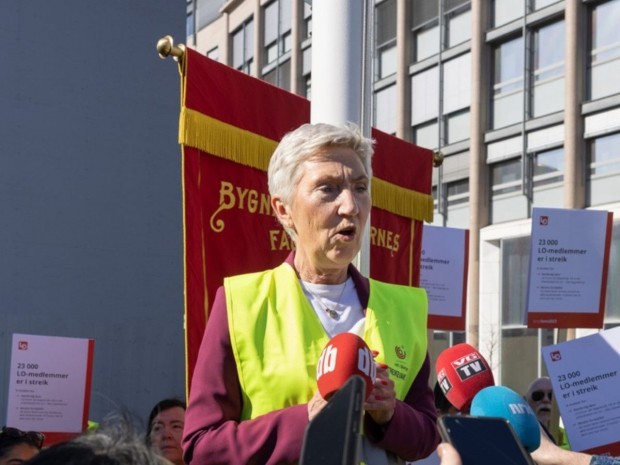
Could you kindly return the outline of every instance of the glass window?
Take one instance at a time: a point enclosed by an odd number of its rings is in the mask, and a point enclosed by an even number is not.
[[[218,47],[214,47],[214,48],[208,51],[207,51],[206,55],[207,57],[216,61],[219,61],[219,51]]]
[[[262,79],[267,82],[273,85],[277,85],[277,68],[274,68],[274,69],[268,72],[263,74]]]
[[[439,79],[438,66],[432,68],[412,76],[411,84],[412,86],[412,112],[411,117],[413,125],[426,121],[437,118],[439,106]]]
[[[535,0],[534,3],[534,9],[536,10],[541,9],[552,4],[557,3],[560,1],[558,0]]]
[[[311,78],[309,77],[305,79],[304,86],[305,87],[304,92],[305,97],[309,100],[311,100]]]
[[[434,185],[432,187],[432,191],[434,210],[433,222],[430,224],[437,226],[445,226],[445,220],[444,216],[445,204],[446,203],[442,202],[442,208],[440,212],[439,207],[439,197],[440,193],[436,184]],[[441,194],[444,194],[444,191],[442,189]],[[432,182],[436,183],[436,179]],[[446,196],[442,195],[442,199]]]
[[[468,197],[469,191],[469,179],[465,179],[456,181],[447,184],[447,192],[448,206],[453,206],[465,203],[468,203],[469,199]]]
[[[494,49],[494,75],[493,98],[493,128],[499,128],[522,121],[523,115],[523,74],[524,70],[523,53],[523,40],[521,36],[517,38],[501,44]]]
[[[253,21],[249,20],[232,33],[232,59],[233,67],[248,74],[253,74]]]
[[[414,137],[414,143],[419,146],[432,149],[439,147],[438,123],[435,121],[428,123],[419,125],[413,127]]]
[[[614,222],[613,233],[610,252],[610,257],[608,269],[608,274],[606,298],[605,322],[608,324],[613,323],[620,323],[620,288],[617,284],[620,280],[620,222]]]
[[[188,37],[194,35],[194,16],[193,11],[188,11],[186,18],[186,36]]]
[[[198,31],[199,31],[212,22],[217,19],[220,15],[219,11],[222,6],[225,2],[225,0],[196,0],[195,4],[196,6],[196,26]]]
[[[545,329],[529,329],[525,327],[502,329],[501,354],[501,380],[495,380],[517,392],[522,393],[526,391],[529,384],[532,380],[540,376],[548,376],[541,358],[541,348],[554,344],[553,335],[553,330]]]
[[[444,7],[445,11],[451,11],[455,9],[464,5],[469,5],[470,1],[471,0],[444,0]]]
[[[290,90],[290,60],[287,60],[279,66],[272,69],[268,73],[263,74],[262,79],[274,85],[286,90]]]
[[[498,27],[502,25],[523,17],[524,13],[524,0],[493,0],[493,23],[494,27]]]
[[[587,193],[589,200],[589,205],[598,205],[618,201],[620,200],[620,190],[618,186],[620,182],[620,133],[617,133],[593,139],[589,143],[589,167],[587,175]]]
[[[279,0],[279,22],[280,20],[279,29],[280,33],[283,35],[290,33],[292,26],[292,11],[291,0]]]
[[[564,175],[564,148],[559,148],[533,154],[532,159],[533,188],[532,197],[533,206],[538,207],[556,207],[563,204],[564,192],[564,187],[563,183]]]
[[[305,37],[308,38],[312,36],[312,8],[310,4],[306,2],[304,2],[304,13]]]
[[[395,0],[386,0],[376,6],[376,27],[375,31],[376,37],[376,55],[377,59],[376,76],[378,80],[396,73],[396,15],[397,13]]]
[[[471,39],[471,10],[467,8],[467,10],[450,14],[446,18],[446,22],[447,44],[449,48]]]
[[[291,0],[276,0],[265,7],[264,12],[264,24],[263,43],[266,53],[266,62],[271,63],[275,61],[283,54],[291,50],[292,45],[291,34]]]
[[[534,32],[533,103],[532,115],[535,117],[563,110],[564,106],[564,78],[565,40],[565,21],[560,21],[541,28]]]
[[[421,29],[416,32],[415,49],[416,61],[420,61],[435,55],[439,52],[439,25],[432,25],[424,29]]]
[[[595,6],[592,11],[591,24],[592,37],[591,39],[592,47],[590,59],[590,98],[594,100],[600,98],[620,92],[620,54],[620,9],[620,0],[614,0]]]
[[[266,59],[267,63],[273,62],[278,56],[277,42],[278,34],[278,3],[276,2],[272,3],[265,7],[264,14],[264,44],[266,48]]]
[[[563,148],[560,148],[533,154],[533,185],[534,189],[550,184],[555,183],[562,182],[564,169],[564,152]]]
[[[446,188],[447,205],[446,226],[452,227],[469,228],[469,179],[463,179],[447,183]]]
[[[417,0],[412,3],[411,13],[412,11],[412,21],[414,44],[414,61],[420,61],[435,55],[439,52],[440,38],[440,33],[438,24],[439,4],[436,0]]]
[[[396,134],[396,128],[397,102],[396,86],[392,85],[375,93],[375,117],[374,126],[379,129],[389,134]]]
[[[521,158],[517,158],[496,163],[490,166],[492,183],[490,213],[492,223],[495,224],[520,219],[527,218],[529,211],[528,201],[526,196],[522,195],[522,162]]]
[[[491,168],[492,191],[494,196],[509,193],[521,191],[521,159],[513,159],[493,164]]]
[[[519,326],[524,325],[525,319],[526,296],[529,268],[530,238],[528,235],[523,237],[505,239],[501,240],[501,261],[502,277],[501,296],[502,326]]]
[[[471,54],[467,53],[444,63],[444,80],[443,85],[444,113],[450,113],[470,106],[471,94]]]
[[[311,75],[312,53],[312,47],[308,47],[302,50],[302,89],[300,89],[300,94],[304,96],[308,99],[310,99],[311,91]]]
[[[538,366],[544,367],[540,354],[540,348],[553,344],[554,331],[546,329],[541,330],[525,328],[525,313],[529,268],[530,236],[502,239],[500,243],[501,253],[501,305],[502,327],[501,352],[501,384],[508,386],[517,392],[524,392],[532,379],[546,374],[546,371],[539,372]]]
[[[470,112],[469,109],[462,111],[445,116],[446,126],[447,141],[449,144],[465,140],[469,138],[470,116]]]
[[[309,47],[302,51],[302,74],[305,76],[310,74],[311,72],[312,60],[312,49],[313,48]]]
[[[392,46],[378,50],[377,63],[377,70],[378,74],[376,78],[381,79],[391,75],[395,74],[397,69],[397,51],[396,46]]]
[[[439,8],[437,0],[416,0],[412,2],[412,24],[414,28],[416,28],[433,20],[436,20],[438,15],[438,8]]]

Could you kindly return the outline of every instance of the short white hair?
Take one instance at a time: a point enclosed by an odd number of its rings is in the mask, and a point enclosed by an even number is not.
[[[290,204],[302,173],[300,169],[303,163],[311,159],[327,147],[344,147],[352,149],[360,160],[369,179],[372,177],[371,161],[373,153],[373,140],[362,135],[359,127],[353,123],[349,123],[339,126],[324,123],[304,124],[284,136],[271,157],[268,169],[268,184],[270,196],[279,195],[286,204]]]

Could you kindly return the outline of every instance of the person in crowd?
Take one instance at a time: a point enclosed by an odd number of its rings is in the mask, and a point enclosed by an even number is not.
[[[155,405],[149,415],[147,430],[147,444],[157,453],[167,459],[175,465],[184,465],[181,443],[185,419],[186,406],[185,402],[175,398],[163,399]]]
[[[559,438],[554,438],[550,431],[552,402],[553,400],[553,387],[549,377],[540,377],[533,380],[528,387],[524,397],[534,412],[547,435],[557,444],[566,449],[571,449],[564,429],[560,427],[558,434]]]
[[[363,337],[371,349],[376,351],[377,374],[371,395],[364,403],[362,453],[365,463],[387,463],[395,459],[414,460],[428,456],[439,442],[432,392],[428,384],[430,368],[426,339],[427,300],[424,290],[366,279],[351,263],[360,250],[371,207],[370,193],[372,141],[364,137],[355,125],[306,124],[285,135],[269,161],[268,182],[272,208],[277,218],[294,242],[295,248],[283,264],[273,269],[227,278],[216,294],[195,367],[188,405],[183,443],[188,464],[245,463],[276,464],[299,462],[304,432],[308,424],[327,402],[318,392],[315,377],[319,355],[331,337],[343,332],[353,332]]]
[[[39,453],[44,441],[44,435],[39,432],[27,431],[27,432],[14,428],[4,426],[0,432],[0,465],[20,465],[34,456]]]
[[[549,377],[540,377],[533,380],[530,384],[524,397],[536,415],[540,423],[548,430],[550,427],[552,402],[553,394],[553,389],[551,381]]]
[[[105,419],[97,429],[89,430],[69,441],[58,443],[44,449],[37,455],[23,465],[170,465],[169,461],[157,454],[145,444],[127,416],[114,414]]]

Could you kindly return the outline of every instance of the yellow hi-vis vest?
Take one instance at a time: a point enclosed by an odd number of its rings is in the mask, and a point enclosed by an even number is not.
[[[224,280],[230,337],[243,398],[242,420],[251,419],[272,411],[309,402],[317,388],[316,368],[320,353],[329,340],[315,312],[304,294],[294,269],[286,263],[274,269],[228,278]],[[396,398],[403,400],[422,365],[427,351],[426,329],[427,313],[427,299],[425,290],[370,280],[370,293],[366,316],[364,338],[370,349],[379,351],[376,361],[389,365],[391,379],[395,382]]]

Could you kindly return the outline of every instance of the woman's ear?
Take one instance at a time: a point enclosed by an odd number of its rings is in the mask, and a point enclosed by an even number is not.
[[[271,196],[271,204],[272,208],[281,224],[287,228],[293,229],[294,224],[290,211],[289,207],[285,204],[280,196]]]

